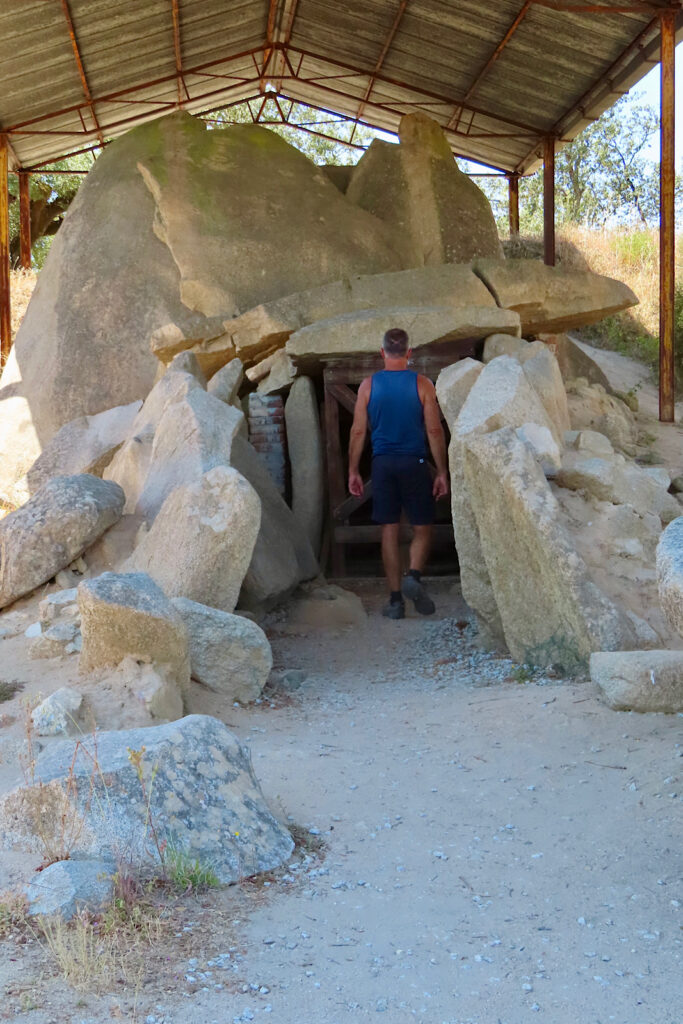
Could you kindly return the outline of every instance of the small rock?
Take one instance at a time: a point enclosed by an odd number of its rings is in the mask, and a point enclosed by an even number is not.
[[[55,862],[43,870],[38,877],[27,886],[25,891],[28,904],[28,912],[30,916],[60,914],[64,920],[70,920],[80,909],[97,910],[110,901],[113,891],[112,875],[115,869],[112,862],[101,860],[67,860]]]
[[[79,692],[69,687],[62,687],[48,697],[34,709],[31,716],[34,729],[37,735],[44,736],[52,735],[67,734],[77,727],[76,718],[81,707],[83,698]]]

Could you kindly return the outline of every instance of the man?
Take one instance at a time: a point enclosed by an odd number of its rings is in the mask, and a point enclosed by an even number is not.
[[[372,452],[373,520],[381,525],[382,558],[391,596],[381,613],[389,619],[402,619],[405,614],[404,597],[412,600],[418,613],[429,616],[436,609],[420,578],[429,554],[436,499],[448,493],[446,444],[434,387],[429,379],[408,369],[407,364],[411,353],[407,332],[395,327],[385,333],[381,351],[385,369],[365,379],[360,386],[351,430],[349,452],[349,491],[353,496],[363,497],[363,482],[358,470],[369,423],[371,432]],[[400,571],[399,526],[402,508],[413,528],[414,534],[410,547],[410,568],[401,581]],[[432,483],[428,464],[425,435],[438,473]]]

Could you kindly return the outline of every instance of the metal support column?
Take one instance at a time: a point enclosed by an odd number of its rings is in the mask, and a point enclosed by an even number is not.
[[[544,261],[546,265],[554,266],[556,261],[555,240],[555,141],[553,137],[545,138],[544,145],[543,184],[543,215]]]
[[[30,203],[30,173],[21,170],[18,175],[19,181],[20,221],[20,266],[28,271],[31,267],[31,226]]]
[[[675,79],[675,12],[669,9],[660,16],[661,34],[661,107],[660,130],[661,153],[660,172],[660,274],[659,287],[660,297],[659,320],[659,417],[661,422],[674,422],[675,373],[674,368],[674,307],[675,285],[675,103],[674,95]]]
[[[11,348],[11,322],[9,260],[9,205],[8,182],[8,166],[9,156],[8,145],[6,136],[0,134],[0,365],[4,365]]]
[[[519,176],[515,174],[508,175],[509,195],[509,232],[511,238],[519,235],[520,228],[519,211]]]

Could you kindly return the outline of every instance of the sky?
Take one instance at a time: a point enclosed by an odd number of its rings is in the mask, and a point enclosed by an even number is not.
[[[676,156],[675,160],[677,169],[683,169],[683,43],[679,43],[676,50],[675,76],[676,82],[675,95],[676,107],[675,111],[676,125]],[[636,93],[643,93],[644,102],[654,105],[658,110],[660,101],[660,69],[658,64],[631,90],[631,94]],[[652,139],[647,155],[655,162],[659,162],[659,135]]]

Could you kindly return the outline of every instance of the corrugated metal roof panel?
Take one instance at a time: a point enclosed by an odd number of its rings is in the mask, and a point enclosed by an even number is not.
[[[178,103],[172,7],[177,3],[185,108],[198,113],[258,93],[266,54],[272,49],[265,76],[291,98],[324,107],[395,132],[403,112],[422,109],[446,128],[454,151],[507,170],[527,171],[537,165],[540,140],[549,133],[567,141],[648,70],[658,55],[657,22],[648,8],[612,15],[553,10],[534,0],[366,0],[218,0],[66,0],[94,108],[90,110],[74,53],[62,0],[0,0],[0,126],[10,129],[9,140],[22,166],[31,166],[98,142],[93,112],[105,136],[112,137]],[[678,36],[683,36],[683,12],[676,3]],[[623,6],[624,0],[594,0],[605,7]],[[655,7],[671,6],[668,0],[659,0]]]

